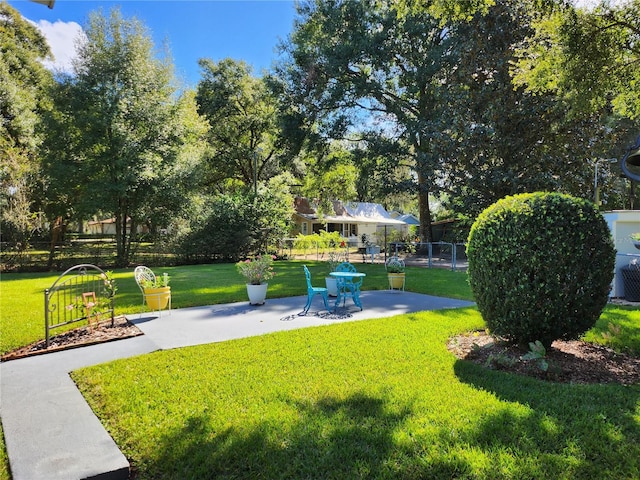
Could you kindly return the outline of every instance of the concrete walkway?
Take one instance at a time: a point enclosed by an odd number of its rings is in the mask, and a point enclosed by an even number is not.
[[[161,316],[146,314],[129,318],[144,332],[143,336],[0,363],[0,412],[13,480],[128,479],[129,463],[87,404],[69,376],[69,372],[84,367],[148,353],[153,351],[221,341],[285,330],[390,316],[419,311],[470,306],[470,302],[396,291],[365,291],[360,295],[365,310],[359,311],[348,298],[345,310],[340,308],[337,314],[322,313],[322,299],[317,295],[308,316],[297,316],[306,302],[306,296],[267,300],[263,306],[250,306],[247,302],[172,310],[170,315],[165,311]]]

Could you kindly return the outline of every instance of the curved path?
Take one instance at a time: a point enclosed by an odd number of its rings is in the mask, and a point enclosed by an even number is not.
[[[169,316],[166,311],[160,317],[147,315],[129,319],[145,333],[138,337],[5,362],[0,365],[0,412],[13,480],[128,479],[129,463],[92,411],[69,376],[69,372],[83,367],[148,353],[153,351],[228,340],[273,332],[334,323],[383,317],[419,311],[465,307],[473,304],[469,302],[405,292],[389,291],[363,291],[361,295],[364,310],[360,311],[347,301],[346,309],[339,309],[339,315],[327,315],[318,311],[322,306],[321,297],[317,295],[308,316],[297,316],[306,302],[306,296],[267,300],[263,306],[250,306],[247,302],[172,310]]]

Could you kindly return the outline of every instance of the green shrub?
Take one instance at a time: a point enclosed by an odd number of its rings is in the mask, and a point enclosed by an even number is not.
[[[257,197],[251,193],[225,194],[218,195],[209,200],[207,204],[203,206],[199,215],[193,215],[188,232],[176,239],[176,251],[182,263],[210,263],[218,260],[235,261],[256,253],[263,253],[271,250],[278,240],[286,236],[293,211],[291,207],[292,202],[277,188],[278,177],[269,182],[269,188],[260,189]]]
[[[547,348],[555,339],[575,339],[595,325],[607,301],[614,268],[615,252],[609,230],[602,216],[590,202],[561,194],[538,192],[507,197],[495,203],[480,214],[471,229],[468,241],[469,281],[479,309],[491,332],[523,345],[540,340]]]
[[[203,208],[205,218],[192,221],[192,230],[176,240],[178,244],[177,252],[180,257],[180,261],[184,263],[208,263],[218,260],[236,261],[248,255],[255,242],[253,234],[256,230],[251,220],[250,208],[254,204],[241,195],[219,195]]]

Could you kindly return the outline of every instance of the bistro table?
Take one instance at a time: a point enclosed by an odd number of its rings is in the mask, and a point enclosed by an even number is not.
[[[342,297],[346,294],[345,290],[348,289],[351,293],[354,304],[362,310],[362,305],[360,299],[360,285],[362,284],[362,280],[367,274],[359,272],[335,271],[328,274],[332,277],[337,278],[338,293],[334,309],[336,310]],[[343,298],[343,304],[345,303],[346,297]],[[359,279],[359,281],[354,281],[354,279]]]

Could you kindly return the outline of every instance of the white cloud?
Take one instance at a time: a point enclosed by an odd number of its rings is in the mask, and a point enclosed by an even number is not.
[[[45,36],[54,56],[54,62],[48,61],[44,62],[45,66],[50,70],[67,72],[71,72],[71,62],[76,54],[76,43],[79,37],[84,37],[84,32],[79,24],[75,22],[69,22],[57,21],[53,23],[46,20],[39,20],[35,25],[41,32]]]
[[[590,10],[602,4],[602,0],[573,0],[574,5],[579,8],[584,8]],[[624,5],[625,0],[610,0],[609,3],[612,7],[619,7]]]

